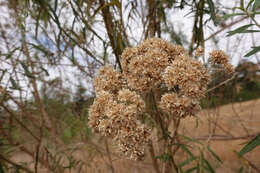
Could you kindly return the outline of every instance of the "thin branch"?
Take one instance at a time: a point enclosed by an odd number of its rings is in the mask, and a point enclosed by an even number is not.
[[[14,162],[0,154],[0,160],[2,160],[16,167],[17,168],[19,168],[27,172],[28,173],[34,173],[34,172],[27,168],[21,165]]]
[[[112,173],[115,173],[115,169],[114,169],[112,160],[109,148],[107,139],[105,139],[104,143],[105,141],[105,146],[107,154],[110,164],[110,166]]]
[[[207,94],[208,93],[217,88],[233,80],[233,78],[234,80],[237,75],[237,73],[235,73],[232,77],[228,79],[213,87],[207,90]]]
[[[243,17],[233,22],[231,22],[231,23],[226,25],[214,33],[212,34],[203,41],[206,41],[214,37],[221,32],[225,30],[238,23],[248,18],[248,16],[244,16],[246,17]]]
[[[149,150],[151,157],[152,161],[152,165],[155,170],[156,173],[160,173],[159,167],[156,157],[155,159],[156,156],[155,155],[154,148],[152,144],[152,141],[150,141],[149,145],[148,143]]]
[[[236,136],[238,137],[232,136],[216,135],[210,136],[212,135],[206,136],[195,137],[194,139],[199,140],[208,140],[210,137],[210,140],[219,141],[226,141],[241,140],[245,140],[253,138],[260,134],[260,132],[258,132],[256,133],[243,136]]]

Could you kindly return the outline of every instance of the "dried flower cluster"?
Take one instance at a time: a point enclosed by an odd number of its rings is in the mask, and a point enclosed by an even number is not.
[[[202,64],[197,60],[190,57],[183,47],[174,45],[158,38],[152,38],[145,41],[136,47],[125,49],[122,55],[122,73],[115,70],[110,66],[102,67],[94,81],[94,85],[97,95],[95,100],[89,111],[89,126],[106,136],[112,137],[119,145],[120,150],[131,157],[136,159],[141,158],[144,154],[144,145],[149,141],[151,129],[143,123],[142,118],[146,112],[145,102],[142,96],[154,90],[164,90],[159,95],[160,101],[156,102],[159,106],[161,111],[167,114],[174,119],[179,119],[188,116],[194,116],[200,109],[199,101],[205,94],[210,77],[208,72]],[[212,54],[212,61],[219,63],[227,64],[227,59],[222,52],[216,52]],[[200,55],[202,50],[198,50],[196,56]]]
[[[119,92],[117,91],[121,88],[122,88],[123,85],[122,74],[121,74],[115,70],[114,70],[112,66],[103,66],[99,71],[99,72],[98,76],[94,79],[94,82],[95,92],[98,94],[103,91],[107,91],[113,93]]]
[[[195,115],[200,109],[200,107],[197,101],[195,101],[184,95],[182,96],[178,96],[177,94],[173,93],[166,93],[168,94],[164,94],[161,99],[160,106],[166,113],[170,115],[174,115],[174,118],[182,118],[188,116]]]
[[[158,87],[163,83],[163,77],[162,77],[164,69],[172,62],[174,61],[176,56],[186,53],[183,47],[177,45],[173,45],[170,43],[157,38],[148,39],[136,47],[132,48],[128,48],[123,52],[122,57],[122,64],[124,75],[127,81],[129,87],[135,90],[140,91],[148,91],[153,88]]]
[[[228,73],[230,73],[234,72],[234,69],[232,65],[230,64],[229,63],[229,57],[221,50],[215,50],[211,52],[210,55],[210,62],[213,64],[223,65],[223,66]]]
[[[165,83],[169,90],[173,90],[175,93],[167,93],[163,95],[160,103],[160,107],[167,113],[173,117],[171,118],[183,118],[187,116],[194,116],[200,109],[199,103],[200,99],[204,96],[205,91],[206,91],[209,80],[209,75],[207,71],[200,62],[196,60],[189,57],[189,56],[185,54],[177,57],[165,70],[163,76]]]
[[[138,159],[142,158],[144,155],[144,144],[148,142],[150,134],[150,129],[145,125],[140,122],[139,117],[145,110],[145,104],[141,97],[134,92],[127,89],[123,89],[119,91],[117,96],[110,93],[106,91],[101,91],[98,96],[95,100],[89,111],[90,116],[89,125],[97,131],[106,136],[111,137],[116,141],[119,146],[119,149],[131,158]]]

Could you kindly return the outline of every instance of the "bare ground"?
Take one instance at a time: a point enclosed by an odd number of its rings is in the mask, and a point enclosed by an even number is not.
[[[199,113],[198,118],[198,126],[196,126],[196,118],[187,118],[182,123],[180,133],[197,139],[210,146],[215,153],[218,154],[224,164],[218,164],[211,156],[205,156],[213,161],[213,165],[218,173],[222,173],[237,172],[241,166],[244,166],[244,171],[251,172],[256,172],[249,165],[250,163],[259,168],[260,170],[260,147],[255,148],[255,150],[245,155],[244,159],[239,158],[236,153],[253,137],[260,132],[260,99],[256,100],[245,102],[225,105],[215,109],[204,110]],[[98,172],[113,172],[112,170],[119,173],[123,172],[126,173],[138,173],[153,172],[152,163],[148,156],[145,161],[139,162],[130,160],[120,157],[112,151],[116,151],[112,147],[108,145],[109,151],[111,156],[111,160],[104,153],[108,152],[105,147],[97,142],[95,150],[86,144],[77,144],[79,149],[74,153],[74,157],[80,160],[85,166],[82,167],[83,172],[90,173]],[[31,163],[32,158],[23,153],[18,153],[10,159],[17,162],[27,162],[33,171],[35,165]],[[48,172],[44,168],[40,166],[39,169],[41,173]],[[79,170],[75,170],[72,172],[79,172]],[[182,155],[179,152],[179,159]],[[113,168],[111,168],[111,163],[112,161]]]

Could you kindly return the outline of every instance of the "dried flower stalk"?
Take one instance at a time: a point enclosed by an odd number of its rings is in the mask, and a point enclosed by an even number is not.
[[[105,136],[113,138],[117,143],[121,151],[132,158],[137,159],[141,159],[144,155],[145,146],[151,138],[151,127],[144,123],[143,117],[151,112],[147,110],[146,104],[150,105],[154,103],[146,103],[145,96],[148,93],[153,94],[153,91],[164,91],[159,93],[159,102],[155,101],[154,104],[158,103],[159,111],[156,104],[156,115],[158,118],[151,116],[156,123],[160,124],[161,130],[164,130],[162,122],[168,120],[173,120],[177,122],[188,116],[195,116],[200,109],[200,99],[205,95],[208,84],[210,80],[210,76],[208,71],[196,58],[201,54],[202,50],[198,50],[195,54],[195,59],[191,58],[182,46],[172,44],[159,38],[152,38],[147,40],[135,47],[125,49],[122,55],[122,72],[116,71],[110,66],[106,66],[100,69],[98,75],[94,81],[94,85],[97,95],[95,100],[89,111],[89,126]],[[227,71],[232,71],[232,67],[228,62],[228,58],[223,51],[214,51],[210,54],[212,63],[223,64]],[[168,113],[168,118],[160,116]]]

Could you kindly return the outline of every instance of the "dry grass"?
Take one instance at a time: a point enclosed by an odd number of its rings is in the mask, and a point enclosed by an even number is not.
[[[214,158],[207,156],[212,162],[217,172],[223,173],[236,172],[245,162],[238,158],[233,151],[238,151],[243,147],[245,142],[247,142],[253,138],[237,139],[239,137],[259,133],[260,131],[260,99],[256,100],[246,102],[231,104],[222,106],[216,109],[204,110],[200,112],[199,116],[198,127],[196,127],[196,119],[192,118],[188,118],[183,121],[180,132],[188,136],[200,139],[206,144],[209,144],[216,154],[217,153],[224,163],[221,165],[214,162]],[[85,144],[80,144],[78,148],[80,149],[74,153],[74,157],[82,161],[86,165],[82,167],[83,172],[91,172],[95,173],[111,172],[111,162],[107,156],[107,151],[103,143],[96,141],[95,146],[91,145],[92,148]],[[153,170],[149,156],[143,162],[131,161],[123,157],[119,157],[117,153],[115,153],[113,147],[109,146],[112,159],[112,164],[116,173],[138,173],[153,172]],[[252,152],[245,155],[245,158],[258,167],[260,167],[260,146]],[[12,161],[23,162],[29,162],[33,159],[22,153],[18,153],[12,157]],[[48,172],[41,167],[39,172]],[[31,167],[33,170],[33,163],[31,163]],[[183,156],[181,152],[178,156]],[[250,172],[250,168],[246,168],[249,172]],[[236,140],[231,140],[233,137]],[[72,172],[78,172],[77,170]]]
[[[236,172],[244,162],[238,159],[238,158],[234,151],[240,151],[246,141],[247,143],[251,138],[246,138],[246,136],[260,133],[260,99],[256,100],[250,101],[245,102],[232,104],[222,106],[216,109],[204,110],[200,113],[199,118],[199,124],[196,129],[196,121],[193,119],[188,119],[184,120],[182,129],[184,134],[200,139],[204,138],[205,143],[208,142],[211,147],[220,157],[223,161],[223,165],[217,168],[217,172]],[[260,146],[253,151],[245,155],[245,158],[249,160],[258,167],[260,166]],[[245,139],[238,139],[241,137],[245,137]],[[233,137],[237,140],[232,140]]]

